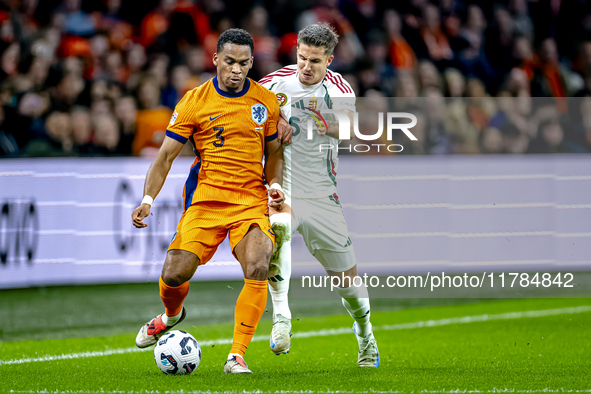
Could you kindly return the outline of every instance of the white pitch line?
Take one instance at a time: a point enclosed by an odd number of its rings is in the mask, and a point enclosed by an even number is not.
[[[490,321],[540,317],[589,312],[591,311],[591,306],[574,307],[532,311],[513,312],[491,315],[480,315],[441,319],[439,320],[430,320],[372,327],[374,331],[388,331],[421,328]],[[152,351],[152,348],[139,349],[135,347],[129,348],[111,349],[103,351],[96,351],[55,355],[49,355],[41,357],[6,360],[0,360],[0,366],[5,365],[22,364],[34,362],[51,361],[86,358],[148,351]],[[346,334],[352,333],[351,327],[342,327],[334,329],[326,329],[314,331],[297,332],[293,334],[292,338],[303,338],[322,337]],[[232,339],[221,339],[217,340],[201,341],[200,346],[205,347],[215,345],[228,345],[232,343]],[[269,341],[269,336],[253,336],[252,342]]]

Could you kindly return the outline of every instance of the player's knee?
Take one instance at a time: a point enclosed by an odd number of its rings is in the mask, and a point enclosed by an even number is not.
[[[167,257],[162,272],[162,279],[165,284],[172,287],[176,287],[181,285],[192,278],[199,264],[199,258],[193,253],[181,250],[172,250],[167,253]]]
[[[190,276],[186,274],[178,272],[164,272],[163,270],[162,278],[163,282],[168,286],[175,287],[177,287],[181,285],[190,279]]]
[[[269,267],[268,258],[266,259],[260,259],[247,262],[246,267],[245,278],[255,280],[266,280],[268,275],[268,271]]]
[[[181,285],[187,281],[191,279],[192,273],[178,266],[170,265],[165,264],[162,273],[162,279],[165,284],[172,287],[176,287]]]

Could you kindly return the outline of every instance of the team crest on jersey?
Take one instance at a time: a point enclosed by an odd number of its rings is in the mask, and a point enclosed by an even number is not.
[[[309,100],[309,103],[308,108],[312,110],[317,110],[318,104],[318,100],[317,98],[313,98]]]
[[[251,107],[251,112],[252,120],[258,124],[258,125],[262,125],[267,119],[267,108],[262,104],[256,104],[252,106]]]
[[[178,113],[175,111],[174,111],[169,124],[171,125],[169,126],[173,126],[178,116]]]
[[[282,107],[286,105],[288,101],[288,98],[286,94],[284,93],[277,93],[276,96],[278,100],[280,107]]]

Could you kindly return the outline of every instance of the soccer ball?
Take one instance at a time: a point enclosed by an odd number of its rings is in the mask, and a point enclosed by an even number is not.
[[[173,374],[180,375],[192,373],[199,365],[201,358],[201,349],[196,339],[190,334],[184,331],[178,330],[174,330],[163,335],[158,341],[154,351],[154,355],[156,363],[160,370],[167,374]]]

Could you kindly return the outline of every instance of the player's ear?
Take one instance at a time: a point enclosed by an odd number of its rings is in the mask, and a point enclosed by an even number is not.
[[[328,58],[327,63],[327,67],[330,66],[330,65],[332,62],[334,58],[334,55],[330,55]]]
[[[218,67],[218,57],[217,53],[214,53],[212,58],[214,66]]]
[[[254,56],[251,56],[250,62],[249,64],[249,68],[250,70],[253,66],[254,60]]]

